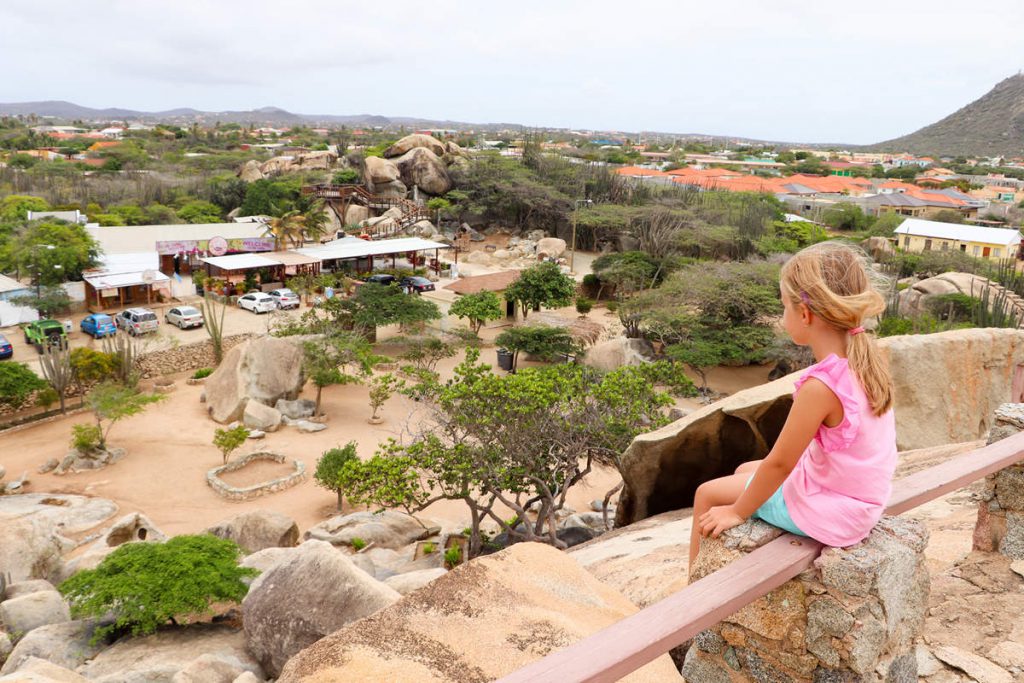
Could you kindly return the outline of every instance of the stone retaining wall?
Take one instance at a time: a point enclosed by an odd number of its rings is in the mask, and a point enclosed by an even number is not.
[[[929,533],[922,523],[898,517],[884,517],[865,541],[848,548],[826,548],[810,569],[698,636],[687,653],[682,672],[687,681],[722,683],[734,681],[822,683],[866,682],[917,683],[917,667],[913,643],[923,628],[930,586],[924,555]],[[778,537],[783,532],[755,519],[727,532],[719,539],[703,539],[691,576],[691,582],[709,574]]]
[[[216,367],[211,340],[207,339],[202,341],[150,352],[143,355],[138,359],[137,364],[141,377],[146,379],[185,371],[193,371],[205,367]],[[234,346],[256,335],[250,333],[228,336],[223,338],[223,350],[225,354]]]
[[[267,494],[287,489],[304,481],[306,477],[306,466],[302,461],[292,460],[296,470],[289,475],[247,487],[232,487],[219,478],[222,473],[236,471],[257,460],[269,460],[283,464],[288,459],[282,454],[266,451],[258,451],[239,458],[219,467],[209,470],[207,474],[208,484],[220,495],[228,500],[245,501]]]
[[[1024,560],[1024,463],[1019,462],[986,477],[984,489],[980,497],[977,521],[973,537],[973,549],[992,552],[996,551],[1015,560]],[[996,408],[993,426],[988,439],[989,445],[1024,430],[1024,403],[1005,403]]]

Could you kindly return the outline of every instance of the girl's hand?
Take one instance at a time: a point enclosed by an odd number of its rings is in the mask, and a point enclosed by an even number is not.
[[[732,505],[726,505],[713,507],[699,518],[698,522],[700,526],[701,535],[705,537],[710,536],[714,538],[719,537],[722,532],[742,524],[746,520],[742,517],[735,513]]]

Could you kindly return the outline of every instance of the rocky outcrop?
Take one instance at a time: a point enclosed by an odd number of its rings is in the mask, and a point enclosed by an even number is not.
[[[280,174],[313,170],[329,170],[334,166],[338,158],[336,153],[328,150],[318,150],[299,154],[292,156],[284,156],[274,157],[261,163],[251,159],[241,166],[237,174],[239,178],[247,182],[251,182]]]
[[[70,614],[68,606],[57,591],[52,590],[38,591],[0,602],[0,621],[7,632],[19,634],[27,633],[38,627],[70,621]]]
[[[888,357],[894,381],[897,447],[904,450],[977,440],[987,434],[995,408],[1003,402],[1020,400],[1024,391],[1024,331],[988,328],[959,330],[935,334],[884,338],[878,343]],[[778,435],[792,405],[792,393],[799,371],[770,383],[744,390],[700,409],[656,431],[637,436],[622,457],[624,487],[616,513],[617,528],[656,514],[691,506],[696,487],[707,480],[732,473],[741,462],[765,457]]]
[[[31,657],[24,661],[21,667],[16,672],[0,677],[0,683],[89,683],[87,679],[75,672],[42,659]]]
[[[588,349],[583,362],[587,365],[606,372],[625,366],[639,366],[653,359],[654,355],[654,350],[650,342],[645,339],[632,339],[620,336],[597,344]]]
[[[334,545],[350,545],[353,538],[359,538],[368,544],[372,544],[377,548],[385,548],[396,549],[401,548],[423,537],[427,530],[416,518],[396,511],[386,510],[380,513],[372,512],[359,512],[335,516],[312,527],[304,534],[304,538],[326,541]]]
[[[133,542],[162,542],[167,540],[167,536],[155,526],[148,517],[140,513],[130,513],[116,521],[112,526],[102,533],[98,539],[88,546],[86,550],[69,561],[60,578],[66,578],[79,571],[96,568],[103,559],[124,543]]]
[[[346,627],[317,642],[290,660],[278,680],[282,683],[322,681],[390,681],[396,683],[419,681],[471,683],[495,680],[635,612],[637,608],[616,591],[598,582],[565,554],[547,545],[522,542],[496,554],[470,561],[378,613]],[[682,680],[666,655],[621,680],[633,682]]]
[[[19,671],[24,663],[31,658],[38,658],[69,669],[74,669],[100,652],[106,646],[101,642],[93,643],[93,636],[97,623],[91,619],[84,621],[72,621],[43,626],[33,629],[20,639],[0,670],[0,675]]]
[[[122,681],[130,683],[155,682],[177,682],[176,676],[199,658],[212,655],[229,662],[236,662],[239,671],[251,671],[262,679],[263,673],[258,664],[246,650],[243,633],[234,627],[223,625],[195,624],[184,627],[162,629],[153,635],[122,639],[102,651],[80,668],[78,672],[89,679],[109,682]]]
[[[393,160],[400,172],[402,182],[408,187],[416,186],[422,191],[432,195],[443,195],[452,188],[452,181],[445,164],[440,157],[425,147],[417,147]]]
[[[990,306],[1001,300],[1004,310],[1024,320],[1024,300],[995,282],[979,275],[969,273],[949,272],[913,283],[899,293],[898,309],[901,315],[912,316],[931,311],[932,302],[942,295],[961,294],[980,299],[983,295],[987,295]]]
[[[364,159],[363,177],[368,189],[372,192],[376,192],[375,188],[379,185],[385,185],[400,180],[400,172],[396,164],[392,161],[379,157],[371,156]]]
[[[252,159],[245,162],[240,169],[237,176],[242,180],[248,183],[263,179],[264,175],[260,167],[260,163],[253,159]]]
[[[406,595],[423,587],[443,576],[447,573],[446,569],[438,567],[439,568],[426,569],[394,575],[384,580],[385,585],[390,587],[402,595]]]
[[[384,157],[389,158],[399,157],[415,149],[425,149],[437,156],[443,156],[448,150],[445,144],[439,140],[429,135],[423,134],[412,134],[404,137],[397,141],[383,152]]]
[[[257,510],[238,514],[206,530],[215,536],[234,541],[247,554],[274,547],[289,548],[297,545],[299,534],[297,524],[286,515],[268,510]]]
[[[52,523],[44,518],[32,517],[23,518],[0,518],[0,546],[3,550],[0,554],[0,576],[6,576],[15,581],[37,578],[54,579],[59,577],[63,571],[64,565],[62,555],[74,547],[74,543],[67,538],[55,532]]]
[[[566,251],[567,247],[566,241],[562,239],[553,237],[545,237],[536,242],[536,255],[554,258],[558,258]]]
[[[289,554],[285,560],[254,580],[242,605],[243,621],[247,647],[269,674],[276,677],[287,661],[301,650],[349,623],[366,617],[395,602],[400,594],[371,577],[352,563],[346,555],[325,542],[309,541]]]
[[[344,221],[346,225],[357,225],[370,217],[370,212],[368,208],[359,204],[351,203],[345,211]]]
[[[303,364],[303,352],[299,345],[282,339],[267,336],[249,340],[231,349],[217,368],[206,380],[207,409],[214,420],[223,424],[242,419],[247,403],[252,400],[272,407],[280,398],[295,399],[304,385]]]

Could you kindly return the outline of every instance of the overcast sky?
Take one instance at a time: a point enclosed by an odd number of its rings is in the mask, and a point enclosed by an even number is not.
[[[48,0],[44,2],[5,2],[0,5],[0,102],[60,99],[91,107],[121,107],[153,111],[187,106],[206,110],[244,110],[270,105],[305,114],[371,114],[592,129],[716,134],[788,141],[870,143],[905,134],[957,110],[1024,66],[1024,2],[977,3],[941,0],[878,3],[817,0],[516,1],[458,0],[352,2],[344,0]]]

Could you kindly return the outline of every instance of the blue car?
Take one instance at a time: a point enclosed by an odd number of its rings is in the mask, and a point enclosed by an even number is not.
[[[117,329],[111,317],[105,314],[91,314],[83,319],[80,324],[81,331],[97,339],[102,337],[111,336],[116,334]]]
[[[0,334],[0,359],[5,359],[9,358],[13,356],[13,348],[11,344],[4,335]]]

